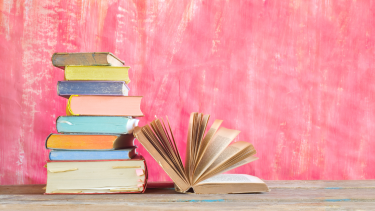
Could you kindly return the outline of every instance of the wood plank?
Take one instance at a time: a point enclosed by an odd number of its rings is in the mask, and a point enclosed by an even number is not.
[[[22,201],[22,202],[43,201],[52,201],[57,202],[61,200],[68,200],[72,202],[87,201],[97,201],[108,202],[120,200],[130,202],[267,202],[309,202],[313,203],[328,202],[344,202],[348,201],[357,202],[375,202],[375,189],[302,189],[297,190],[291,189],[275,189],[268,193],[254,194],[213,194],[209,195],[201,194],[180,194],[171,189],[149,189],[143,194],[115,194],[93,195],[53,195],[31,194],[4,194],[0,195],[3,200],[9,200],[8,202],[16,203]]]
[[[352,188],[358,189],[359,188],[375,188],[375,180],[335,180],[331,181],[319,180],[310,180],[306,181],[296,180],[266,180],[267,185],[272,189],[279,188],[323,188],[327,189]]]
[[[0,210],[34,210],[38,211],[46,209],[55,211],[60,210],[96,211],[109,210],[119,210],[123,211],[129,209],[138,211],[147,210],[179,210],[183,211],[186,210],[190,211],[195,210],[239,210],[237,211],[244,210],[273,211],[289,211],[298,210],[327,211],[360,210],[374,210],[375,203],[326,203],[300,203],[296,204],[290,203],[264,203],[259,203],[185,203],[176,204],[176,203],[146,203],[139,204],[135,203],[99,204],[47,204],[49,205],[33,204],[32,206],[23,204],[11,205],[0,205]]]
[[[251,210],[255,209],[260,210],[300,210],[304,209],[311,210],[353,210],[357,209],[366,210],[371,210],[375,205],[375,181],[371,180],[369,181],[267,181],[271,189],[270,193],[254,194],[220,194],[216,195],[182,194],[176,192],[170,188],[163,188],[147,189],[145,194],[126,194],[82,195],[43,195],[45,185],[30,185],[0,186],[0,210],[19,210],[23,209],[34,210],[38,210],[47,207],[51,209],[62,210],[70,209],[85,210],[101,210],[105,209],[118,210],[127,208],[141,210],[189,210],[199,208],[199,210]]]

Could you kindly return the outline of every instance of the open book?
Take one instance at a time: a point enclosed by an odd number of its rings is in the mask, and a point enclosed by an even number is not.
[[[166,122],[162,119],[156,119],[149,124],[142,127],[136,127],[133,132],[135,136],[146,149],[166,172],[174,182],[176,191],[186,193],[191,187],[195,193],[215,193],[213,194],[230,193],[265,192],[269,190],[266,184],[258,178],[253,176],[240,174],[220,174],[258,159],[255,155],[256,151],[251,143],[240,141],[230,144],[241,131],[220,127],[222,120],[215,120],[208,131],[205,136],[206,129],[209,119],[209,115],[205,115],[201,113],[192,113],[189,121],[185,164],[184,166],[179,153],[176,144],[168,118]]]

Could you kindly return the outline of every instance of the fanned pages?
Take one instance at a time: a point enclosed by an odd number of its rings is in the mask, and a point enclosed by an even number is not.
[[[215,120],[206,134],[206,130],[209,119],[209,115],[194,112],[190,116],[189,121],[185,162],[185,166],[183,165],[168,118],[164,121],[163,119],[156,119],[148,125],[141,127],[136,127],[133,134],[171,178],[174,182],[176,191],[185,193],[191,188],[196,193],[210,193],[214,194],[227,193],[267,192],[269,190],[266,184],[258,178],[250,175],[228,174],[220,175],[222,173],[259,159],[253,155],[257,154],[252,144],[244,141],[240,141],[230,144],[241,131],[220,127],[222,120]]]

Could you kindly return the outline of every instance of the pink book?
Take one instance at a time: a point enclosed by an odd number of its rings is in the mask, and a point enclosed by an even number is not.
[[[67,115],[104,116],[132,116],[139,117],[144,116],[140,108],[142,96],[88,96],[72,95],[69,99],[67,107]]]

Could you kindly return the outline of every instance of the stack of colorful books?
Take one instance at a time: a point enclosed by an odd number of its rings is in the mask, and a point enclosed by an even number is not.
[[[50,134],[46,141],[46,148],[51,150],[47,164],[47,181],[46,194],[64,194],[141,193],[145,191],[147,180],[147,168],[144,158],[136,153],[136,147],[134,143],[133,129],[137,126],[139,120],[134,118],[143,116],[140,107],[142,96],[128,96],[129,89],[127,85],[130,81],[128,74],[129,67],[122,66],[125,63],[110,53],[55,53],[52,57],[52,62],[54,66],[64,69],[65,81],[58,81],[57,90],[58,95],[69,99],[67,105],[67,116],[61,116],[57,118],[56,123],[58,134]]]

